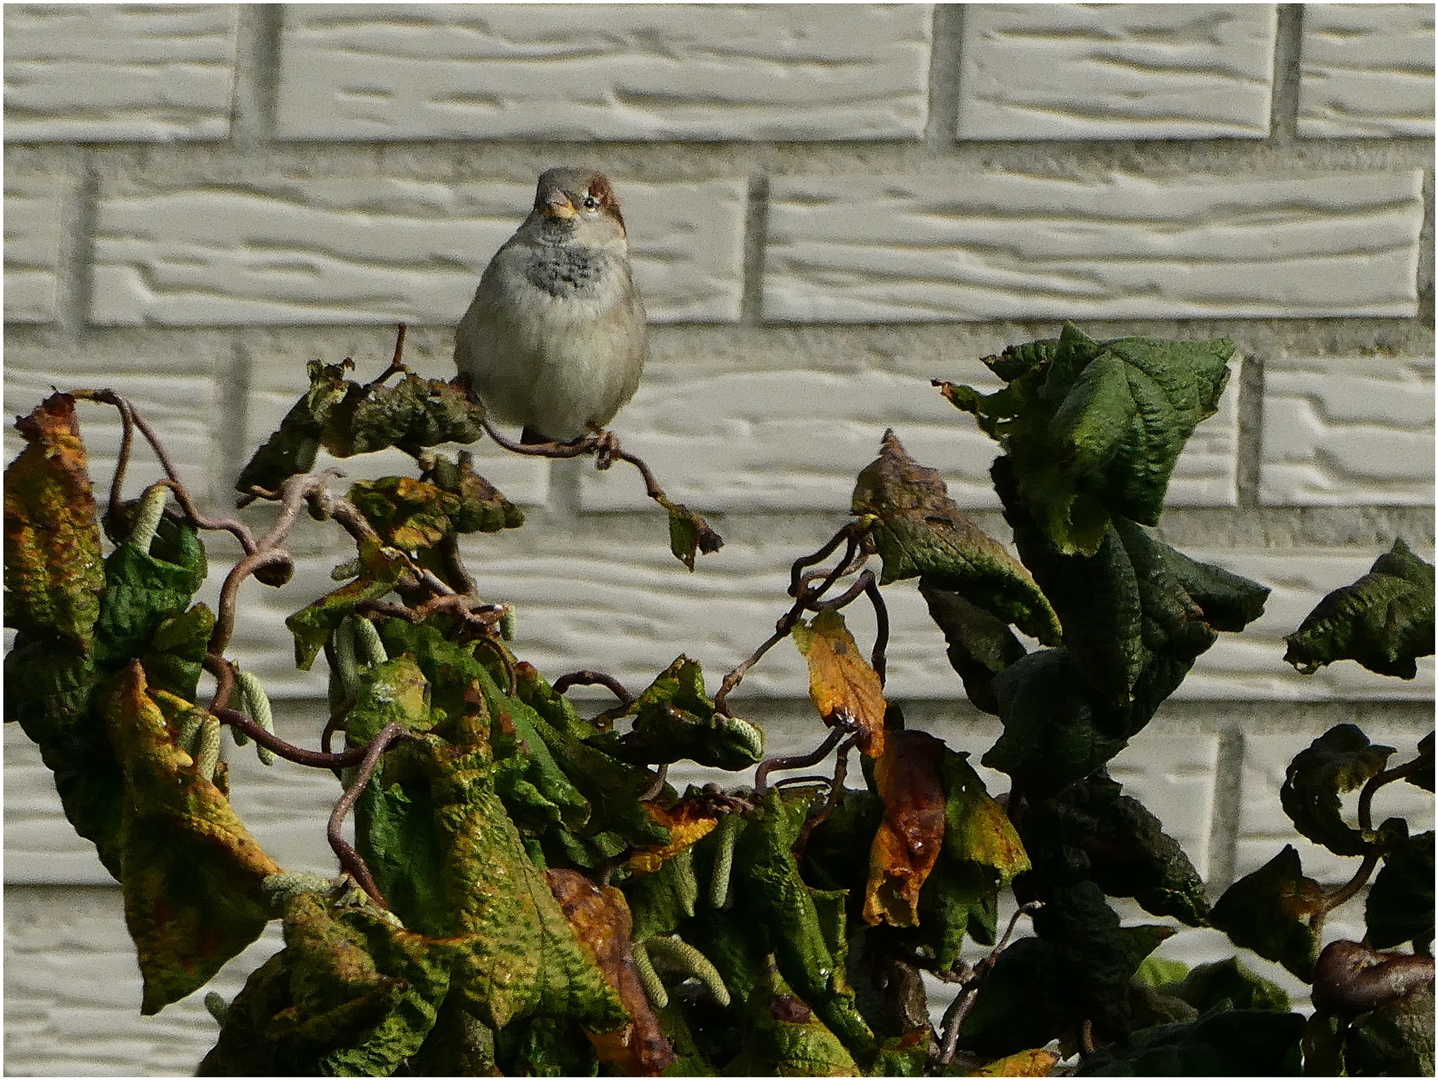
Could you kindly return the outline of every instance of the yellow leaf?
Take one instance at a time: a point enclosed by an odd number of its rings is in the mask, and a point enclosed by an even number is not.
[[[1051,1051],[1040,1049],[1033,1049],[1020,1052],[997,1060],[977,1070],[971,1075],[995,1077],[1043,1077],[1048,1075],[1060,1059],[1059,1055]]]
[[[667,809],[650,802],[643,804],[651,817],[656,823],[670,830],[670,843],[637,849],[628,860],[628,867],[636,876],[657,872],[665,861],[696,843],[717,826],[718,814],[709,800],[702,799],[684,799]]]
[[[819,612],[808,624],[800,622],[792,632],[797,646],[809,663],[811,699],[826,724],[843,726],[857,731],[860,751],[871,757],[880,758],[884,749],[884,718],[886,707],[882,684],[875,670],[861,654],[840,613],[832,608]]]

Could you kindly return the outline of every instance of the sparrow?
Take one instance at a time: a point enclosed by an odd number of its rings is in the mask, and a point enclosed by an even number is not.
[[[456,330],[454,357],[459,372],[469,376],[471,391],[499,421],[523,425],[523,442],[569,442],[593,433],[613,441],[612,433],[602,430],[636,391],[647,354],[646,314],[629,263],[626,229],[617,198],[606,176],[589,169],[553,168],[539,176],[533,210],[487,265],[471,304]]]

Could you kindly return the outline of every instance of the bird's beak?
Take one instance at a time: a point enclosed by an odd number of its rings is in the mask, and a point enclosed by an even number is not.
[[[541,212],[547,217],[560,220],[576,217],[577,213],[567,195],[557,190],[547,194],[542,201]]]

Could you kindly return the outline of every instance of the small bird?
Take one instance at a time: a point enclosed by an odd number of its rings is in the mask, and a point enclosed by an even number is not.
[[[524,442],[572,441],[593,433],[606,440],[605,447],[618,445],[604,427],[635,394],[647,354],[646,314],[630,268],[626,231],[619,204],[607,177],[591,169],[553,168],[540,175],[533,210],[513,236],[498,250],[483,274],[473,300],[455,332],[455,362],[460,372],[469,376],[472,392],[501,421],[523,425]]]

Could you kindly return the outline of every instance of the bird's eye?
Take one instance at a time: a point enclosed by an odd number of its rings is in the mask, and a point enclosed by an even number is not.
[[[600,205],[600,200],[592,194],[586,195],[581,204],[587,209],[597,209]]]

